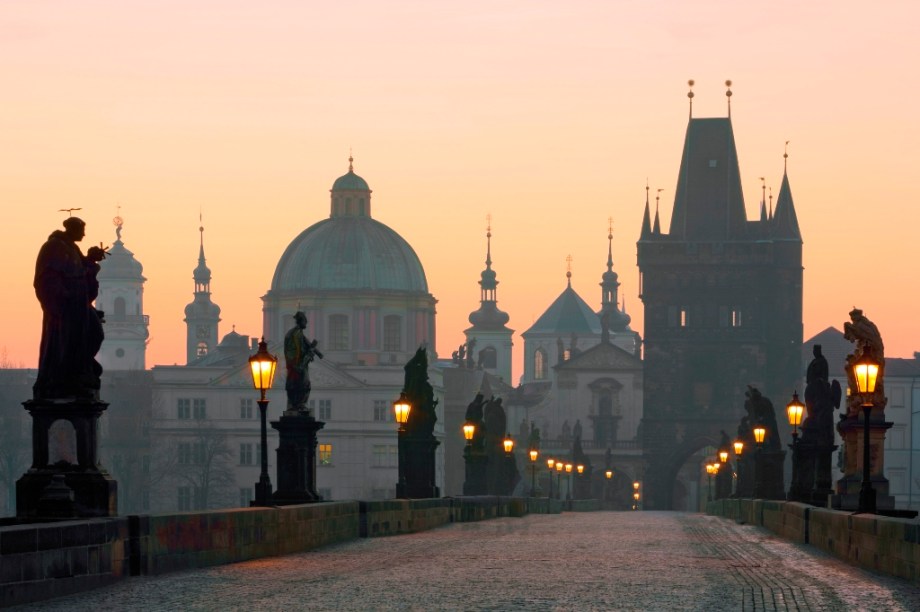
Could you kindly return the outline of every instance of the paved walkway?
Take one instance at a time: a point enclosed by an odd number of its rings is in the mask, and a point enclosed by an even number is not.
[[[761,529],[698,514],[646,512],[597,512],[540,515],[452,525],[414,535],[358,540],[307,553],[150,578],[134,578],[108,588],[23,608],[66,611],[147,610],[502,610],[541,611],[574,610],[920,610],[920,589],[907,582],[861,571],[805,546],[788,543]]]

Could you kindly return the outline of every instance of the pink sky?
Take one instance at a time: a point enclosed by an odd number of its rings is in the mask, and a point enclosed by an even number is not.
[[[913,2],[889,2],[871,10],[857,2],[480,2],[144,2],[72,2],[0,3],[0,135],[0,200],[8,220],[7,292],[0,327],[0,346],[11,363],[36,366],[41,314],[31,286],[35,253],[48,234],[61,225],[60,208],[81,207],[89,244],[115,240],[111,221],[120,202],[125,243],[146,267],[145,309],[151,317],[150,365],[184,362],[183,308],[191,299],[197,254],[199,210],[203,212],[214,301],[223,308],[222,332],[261,333],[261,302],[281,252],[300,231],[329,213],[328,190],[354,150],[356,170],[373,188],[374,216],[397,230],[418,251],[438,306],[438,353],[446,357],[461,341],[469,312],[477,307],[486,215],[493,216],[493,259],[500,283],[499,306],[511,315],[510,328],[525,331],[565,286],[566,255],[573,255],[573,287],[593,306],[598,307],[606,254],[607,217],[614,218],[614,260],[634,328],[643,332],[635,256],[647,177],[653,190],[663,187],[662,220],[668,223],[687,117],[686,80],[696,79],[694,116],[725,115],[724,79],[733,79],[733,119],[749,216],[757,215],[761,175],[778,192],[784,141],[790,140],[789,174],[805,244],[805,337],[842,322],[855,304],[879,325],[891,356],[909,356],[920,347],[915,272],[920,186],[913,176],[920,164],[917,70],[920,44],[914,30],[920,11]],[[516,379],[522,340],[516,336]]]

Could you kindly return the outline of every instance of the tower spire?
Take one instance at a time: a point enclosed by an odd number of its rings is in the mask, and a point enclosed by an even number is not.
[[[659,211],[659,207],[660,193],[665,190],[659,187],[656,194],[656,205],[654,223],[653,229],[653,233],[657,235],[661,233]]]
[[[651,234],[651,222],[650,215],[649,192],[649,188],[648,179],[647,179],[645,188],[646,192],[646,197],[641,232],[641,238],[648,238]]]
[[[491,214],[487,214],[487,253],[485,262],[488,270],[490,270],[492,261],[491,258]]]
[[[612,217],[608,217],[608,253],[607,268],[608,272],[612,272],[613,267],[612,252]]]
[[[567,266],[566,279],[567,277],[567,287],[571,289],[572,265],[572,257],[569,253],[566,258]]]
[[[759,177],[759,179],[762,183],[762,195],[760,217],[761,222],[768,220],[766,204],[766,192],[765,177]]]
[[[692,89],[694,85],[694,79],[688,80],[689,91],[687,95],[689,102],[689,118],[692,119],[692,104],[694,96],[694,93]]]

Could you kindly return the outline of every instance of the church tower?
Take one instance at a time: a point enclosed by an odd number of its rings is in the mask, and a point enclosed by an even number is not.
[[[680,499],[698,477],[696,466],[684,466],[688,459],[708,446],[718,446],[723,430],[733,439],[743,413],[747,385],[755,386],[778,407],[784,405],[801,379],[802,310],[803,298],[802,240],[785,171],[776,213],[748,221],[742,193],[739,166],[729,106],[729,117],[689,118],[668,234],[651,226],[647,201],[638,245],[640,296],[644,305],[644,388],[642,441],[646,464],[646,500],[648,509],[671,509],[683,507]],[[686,467],[689,481],[678,487],[679,473]],[[769,434],[784,437],[786,430]]]
[[[479,284],[481,288],[481,303],[479,309],[469,314],[469,320],[472,326],[464,331],[468,346],[473,345],[473,359],[477,366],[511,384],[512,329],[507,328],[508,314],[497,308],[497,277],[491,266],[491,223],[487,229],[487,242],[486,267],[481,274]]]
[[[218,345],[218,324],[220,320],[220,307],[212,302],[210,288],[211,272],[206,263],[203,244],[203,235],[204,229],[202,224],[199,228],[200,236],[200,247],[198,264],[193,273],[195,287],[193,301],[185,307],[185,322],[187,326],[187,363],[191,363],[200,357],[205,356]]]
[[[640,337],[629,326],[631,318],[625,311],[625,306],[620,310],[618,291],[620,284],[617,273],[613,270],[612,243],[612,218],[608,227],[608,247],[607,270],[603,273],[600,285],[602,292],[601,309],[598,313],[601,323],[602,342],[610,342],[638,358],[640,351]]]
[[[133,253],[124,246],[121,237],[124,221],[119,215],[113,219],[116,229],[116,240],[108,252],[107,256],[100,264],[100,270],[97,277],[99,281],[99,291],[95,304],[97,309],[105,313],[104,329],[105,339],[97,357],[104,371],[129,370],[144,370],[146,345],[149,333],[149,318],[143,311],[143,286],[146,279],[142,273],[143,267],[134,257]]]

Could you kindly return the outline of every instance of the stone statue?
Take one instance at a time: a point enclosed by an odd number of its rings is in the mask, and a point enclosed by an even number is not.
[[[519,425],[519,430],[518,435],[520,440],[524,440],[528,437],[530,429],[527,423],[526,417],[522,419]]]
[[[814,345],[813,350],[814,357],[806,371],[806,385],[804,399],[807,415],[802,425],[803,436],[802,441],[828,445],[833,444],[833,410],[839,407],[842,393],[839,384],[836,380],[832,383],[828,382],[829,374],[828,362],[822,353],[822,345]]]
[[[864,316],[862,310],[854,308],[850,313],[851,322],[844,322],[844,338],[856,344],[854,352],[846,357],[846,369],[850,391],[847,403],[847,416],[858,416],[862,403],[852,369],[853,364],[865,356],[872,358],[879,366],[874,396],[872,403],[874,407],[884,410],[887,400],[885,399],[883,381],[885,365],[883,342],[877,326]]]
[[[477,393],[473,400],[468,406],[465,415],[465,422],[473,424],[475,428],[471,445],[479,449],[483,449],[486,432],[484,420],[484,409],[485,401],[482,393]]]
[[[567,420],[565,420],[562,425],[561,430],[560,438],[564,441],[568,441],[571,437],[571,428]]]
[[[528,438],[528,449],[539,449],[541,438],[540,428],[539,430],[532,421],[530,424],[530,430]]]
[[[435,409],[438,401],[434,399],[433,387],[429,384],[427,350],[422,346],[417,349],[414,356],[404,366],[405,376],[403,389],[412,406],[408,421],[405,428],[408,435],[418,438],[424,438],[433,437],[434,426],[437,419]]]
[[[581,419],[577,419],[572,431],[572,435],[580,440],[582,436],[582,426],[580,420]]]
[[[102,368],[95,358],[103,340],[103,313],[95,309],[92,304],[98,293],[97,273],[100,269],[99,262],[107,255],[102,247],[91,247],[84,256],[77,243],[85,237],[85,222],[75,216],[63,221],[64,231],[55,230],[40,249],[36,263],[34,287],[43,312],[42,334],[37,378],[33,390],[35,399],[86,398],[98,397]]]
[[[456,352],[457,356],[457,362],[460,366],[465,362],[466,356],[466,344],[461,344]]]
[[[781,450],[781,445],[775,412],[771,401],[767,398],[763,396],[759,390],[749,385],[746,394],[745,408],[749,416],[749,422],[752,428],[758,424],[766,428],[767,432],[763,445],[766,450]]]
[[[466,367],[470,369],[474,368],[474,351],[476,344],[476,338],[472,338],[467,342],[466,357]]]
[[[299,311],[294,316],[295,326],[286,333],[284,341],[284,352],[287,377],[285,387],[288,399],[287,406],[288,411],[306,412],[311,386],[308,369],[311,362],[317,357],[322,359],[323,355],[317,348],[317,340],[310,341],[304,334],[308,321],[306,315]]]

